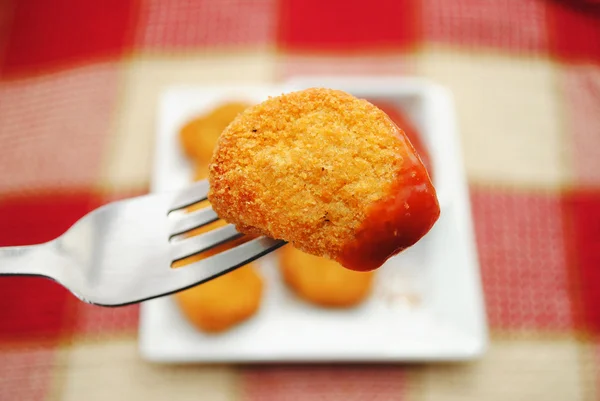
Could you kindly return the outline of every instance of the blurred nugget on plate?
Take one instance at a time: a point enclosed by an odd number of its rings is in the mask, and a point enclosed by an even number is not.
[[[255,265],[251,263],[210,281],[175,294],[175,299],[180,309],[188,321],[201,331],[215,333],[227,330],[247,320],[257,312],[261,304],[263,288],[263,280],[259,274]],[[186,124],[180,132],[180,140],[185,152],[195,162],[194,181],[208,178],[208,163],[220,133],[247,105],[239,102],[231,102],[222,104],[206,115],[195,118]],[[206,258],[241,244],[251,238],[247,236],[216,247],[206,252],[176,262],[173,267],[180,267]],[[190,232],[186,236],[194,236],[226,225],[222,219]],[[189,206],[188,212],[201,208],[202,204]]]
[[[208,178],[208,165],[204,163],[197,163],[194,170],[194,178],[193,176],[194,181],[200,181]]]
[[[358,272],[347,269],[332,260],[308,254],[297,249],[288,244],[278,251],[279,257],[279,268],[285,282],[299,297],[311,303],[325,307],[346,308],[356,306],[364,301],[370,294],[373,286],[374,272]]]
[[[203,332],[222,332],[247,320],[257,312],[261,304],[263,289],[263,280],[260,276],[254,264],[250,263],[207,282],[174,294],[176,301],[187,320]],[[176,262],[173,267],[178,268],[190,263],[196,262],[237,246],[252,238],[247,236],[223,244],[197,255]],[[222,219],[190,232],[187,236],[194,236],[227,225]]]
[[[210,281],[175,294],[175,298],[181,310],[189,322],[202,331],[215,333],[222,332],[247,320],[256,313],[260,306],[263,289],[263,281],[252,264],[248,264]]]
[[[348,269],[366,271],[377,269],[389,258],[415,243],[427,233],[438,219],[440,211],[436,193],[426,169],[404,132],[382,111],[372,104],[341,91],[321,88],[312,88],[275,97],[247,109],[236,117],[220,136],[209,167],[210,203],[220,217],[233,224],[242,232],[285,240],[304,252],[333,259]]]
[[[207,114],[193,119],[185,124],[180,131],[180,140],[185,154],[193,160],[203,162],[208,164],[211,158],[213,150],[221,133],[236,116],[247,108],[249,104],[237,101],[223,103]]]

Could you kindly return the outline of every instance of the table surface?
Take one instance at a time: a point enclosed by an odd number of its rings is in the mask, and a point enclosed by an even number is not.
[[[53,282],[32,278],[0,278],[0,400],[381,400],[596,400],[600,393],[600,7],[567,1],[406,0],[398,1],[243,0],[31,1],[0,1],[0,246],[42,242],[59,234],[81,216],[105,202],[148,192],[158,94],[171,84],[271,83],[301,74],[379,74],[426,77],[450,88],[455,96],[491,333],[491,348],[482,360],[462,364],[370,365],[159,366],[142,362],[137,351],[138,306],[106,310],[81,303]]]

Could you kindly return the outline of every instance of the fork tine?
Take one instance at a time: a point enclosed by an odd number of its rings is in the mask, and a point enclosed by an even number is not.
[[[265,237],[260,237],[213,256],[177,269],[172,269],[172,273],[179,276],[179,278],[188,282],[193,279],[194,285],[202,283],[249,263],[272,251],[286,244],[286,242]]]
[[[173,220],[169,228],[169,236],[171,237],[205,225],[218,220],[218,217],[212,208],[205,208],[189,213],[182,213],[172,217]]]
[[[173,203],[169,212],[189,206],[193,204],[207,199],[207,195],[209,190],[209,184],[208,180],[203,180],[194,183],[188,187],[180,191],[173,201]]]
[[[226,266],[230,266],[233,268],[239,267],[254,260],[255,260],[269,252],[278,248],[285,244],[285,241],[277,240],[264,236],[252,240],[198,262],[197,263],[208,265]]]
[[[232,224],[213,230],[203,234],[172,243],[171,258],[173,262],[184,258],[204,251],[214,247],[222,243],[243,236],[235,228]]]

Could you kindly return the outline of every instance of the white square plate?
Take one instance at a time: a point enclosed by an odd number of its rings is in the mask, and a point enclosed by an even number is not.
[[[374,362],[442,360],[464,360],[480,356],[486,348],[487,332],[476,251],[473,236],[469,200],[460,154],[452,99],[446,90],[433,84],[416,79],[352,77],[338,78],[297,78],[281,86],[239,87],[179,87],[168,90],[161,98],[156,143],[156,156],[152,182],[152,191],[180,189],[191,182],[192,167],[179,148],[178,130],[186,120],[227,100],[262,101],[269,96],[313,86],[322,86],[344,90],[359,97],[395,103],[402,108],[419,131],[430,151],[434,170],[434,182],[440,199],[441,217],[432,230],[415,246],[388,261],[377,273],[373,295],[357,308],[349,310],[329,310],[309,305],[290,292],[279,277],[276,257],[269,255],[259,260],[261,272],[265,278],[266,288],[259,312],[248,321],[223,334],[205,334],[194,329],[180,313],[171,296],[145,302],[141,305],[139,348],[144,359],[163,363],[205,362],[369,361]]]

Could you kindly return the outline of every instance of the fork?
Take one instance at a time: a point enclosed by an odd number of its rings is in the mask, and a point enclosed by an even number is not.
[[[181,235],[193,229],[204,226],[219,219],[210,206],[190,213],[185,211],[186,207],[206,200],[209,188],[208,180],[195,183],[182,191],[147,195],[107,204],[89,213],[78,221],[60,237],[42,244],[0,248],[0,275],[42,276],[57,281],[84,302],[104,306],[122,306],[164,296],[206,282],[252,261],[282,246],[285,242],[265,237],[256,238],[232,248],[179,268],[170,267],[174,262],[205,251],[242,236],[231,224],[192,237]]]

